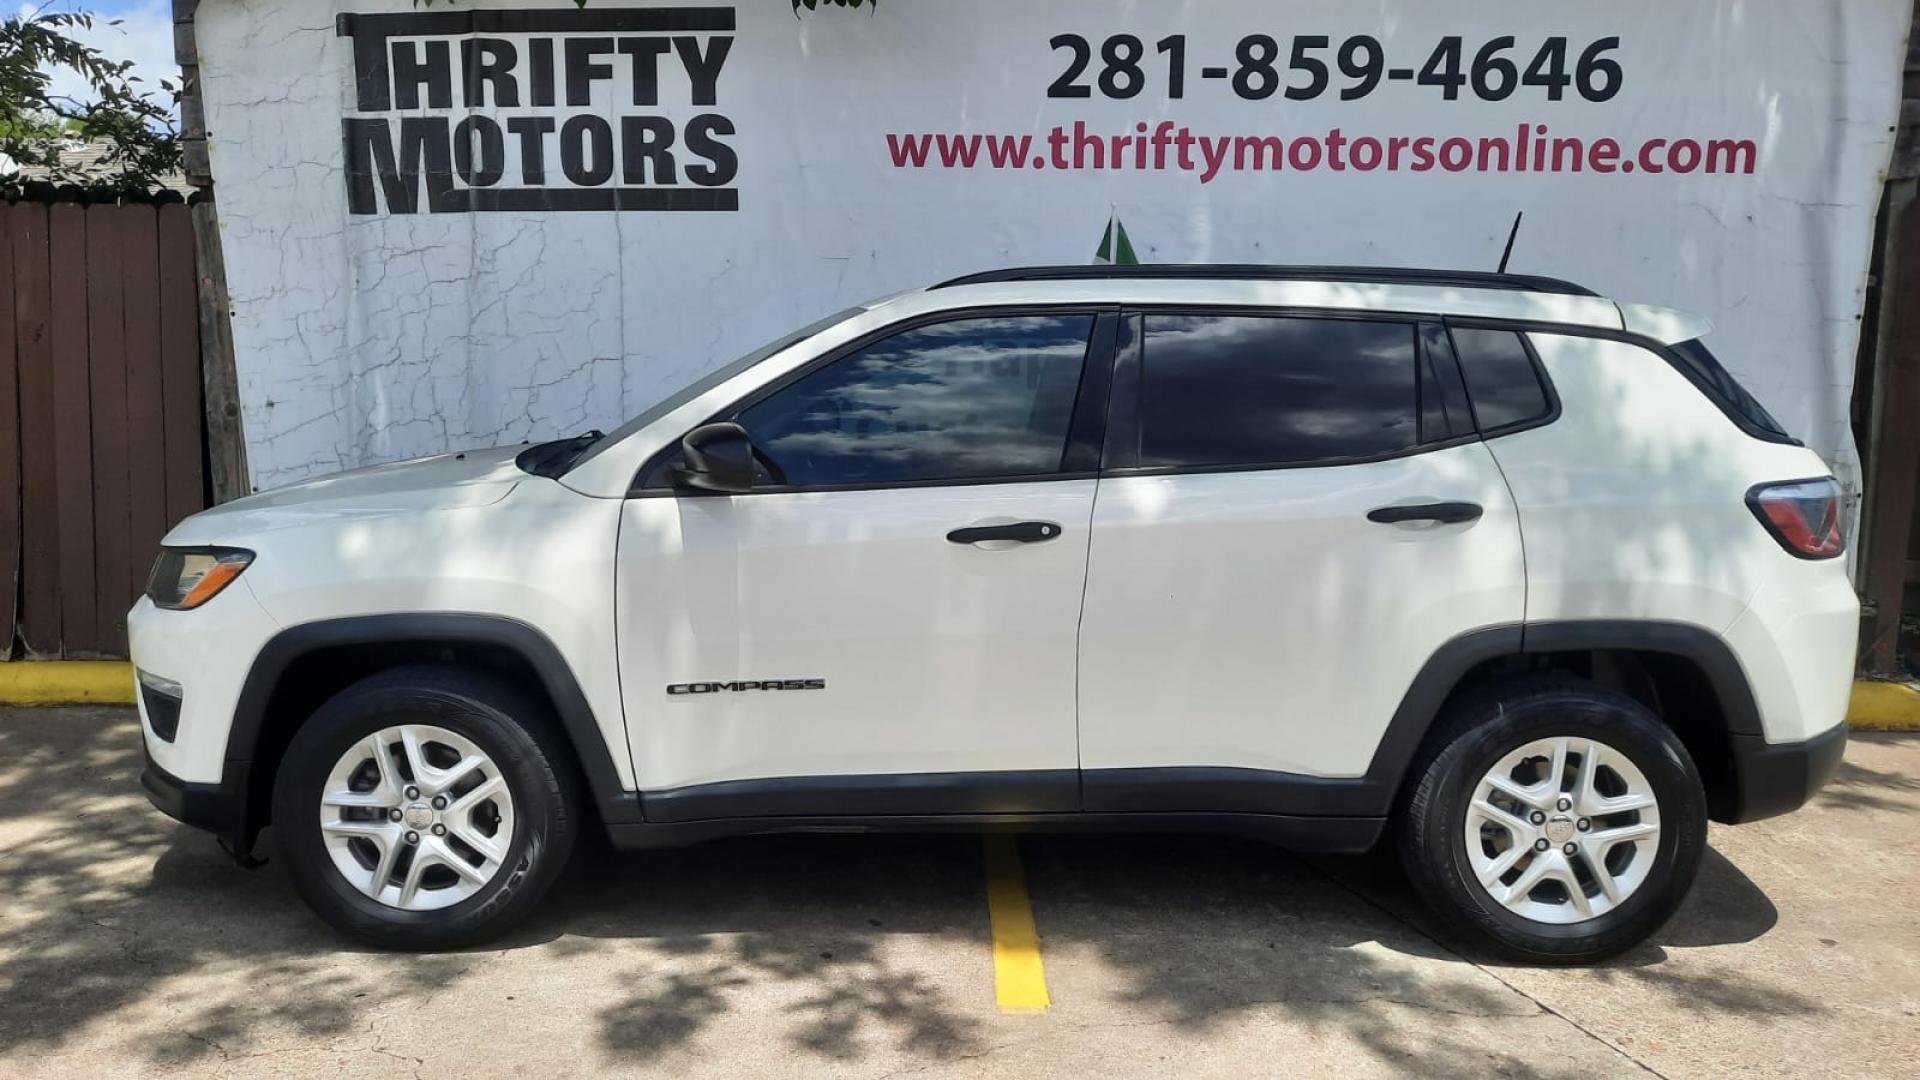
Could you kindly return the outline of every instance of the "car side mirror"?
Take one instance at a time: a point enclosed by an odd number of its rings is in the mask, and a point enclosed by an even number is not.
[[[686,433],[681,442],[682,465],[671,472],[674,486],[718,493],[742,493],[752,490],[754,475],[754,451],[749,435],[740,424],[732,422],[717,422],[704,425]]]

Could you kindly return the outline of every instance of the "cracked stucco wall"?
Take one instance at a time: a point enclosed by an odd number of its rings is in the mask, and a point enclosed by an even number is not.
[[[1897,104],[1906,5],[1898,0],[1827,0],[1793,5],[1724,0],[1677,5],[1639,0],[1538,14],[1533,3],[1481,2],[1460,5],[1221,2],[1194,7],[1069,0],[1037,7],[1015,0],[892,0],[874,14],[793,17],[785,0],[739,0],[734,46],[719,81],[719,108],[737,124],[737,213],[594,212],[347,214],[341,120],[355,109],[351,41],[335,33],[337,13],[440,11],[403,0],[204,0],[197,18],[214,176],[219,191],[248,454],[258,488],[406,456],[607,428],[728,357],[845,304],[996,264],[1086,261],[1112,208],[1119,211],[1144,259],[1493,267],[1516,209],[1527,211],[1512,268],[1569,277],[1615,297],[1697,310],[1717,321],[1712,345],[1770,409],[1849,477],[1856,472],[1847,408],[1872,219]],[[893,169],[885,132],[1037,132],[1083,119],[1092,131],[1122,132],[1163,117],[1212,134],[1496,134],[1536,121],[1560,133],[1638,139],[1659,135],[1754,137],[1761,152],[1753,177],[1277,172],[1224,174],[1205,185],[1186,172]],[[1195,74],[1202,62],[1228,61],[1246,33],[1283,33],[1309,15],[1320,33],[1375,33],[1395,62],[1419,62],[1442,35],[1622,36],[1623,91],[1612,102],[1442,101],[1432,89],[1392,83],[1359,101],[1246,101]],[[1048,38],[1071,31],[1096,41],[1124,29],[1149,41],[1184,31],[1193,57],[1184,99],[1049,99],[1045,92],[1065,63]],[[460,3],[460,8],[574,10],[570,0]],[[593,0],[589,11],[640,5]]]

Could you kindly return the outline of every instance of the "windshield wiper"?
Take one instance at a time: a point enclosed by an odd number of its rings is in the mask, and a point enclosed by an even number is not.
[[[592,429],[584,433],[571,437],[532,445],[515,457],[516,465],[529,474],[555,479],[564,474],[579,456],[605,436],[599,429]]]

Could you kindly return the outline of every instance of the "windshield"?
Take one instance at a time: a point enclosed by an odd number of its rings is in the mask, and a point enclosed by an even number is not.
[[[774,340],[715,370],[650,407],[598,440],[569,464],[568,472],[590,460],[606,449],[697,397],[775,354],[868,310],[861,305],[838,312]]]

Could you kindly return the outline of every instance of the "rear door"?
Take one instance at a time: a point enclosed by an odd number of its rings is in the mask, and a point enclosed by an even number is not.
[[[1096,504],[1080,645],[1080,722],[1084,804],[1088,810],[1247,810],[1312,812],[1315,778],[1361,778],[1417,671],[1449,640],[1474,629],[1522,622],[1525,578],[1518,520],[1500,469],[1475,433],[1443,326],[1413,318],[1149,309],[1123,321],[1105,466]]]

